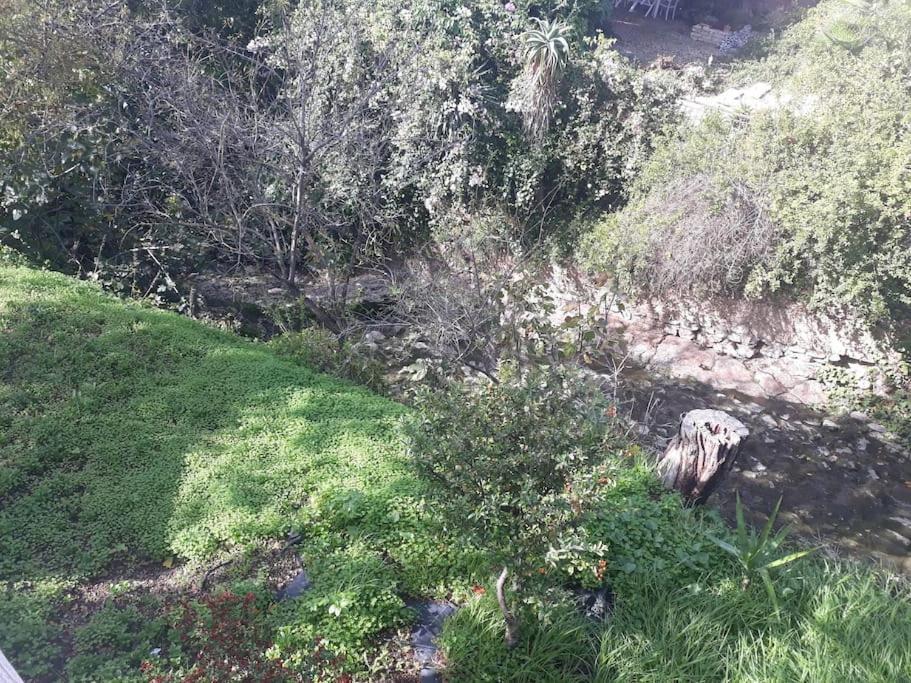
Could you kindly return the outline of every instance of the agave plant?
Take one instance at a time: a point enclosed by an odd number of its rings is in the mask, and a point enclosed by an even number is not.
[[[530,30],[523,34],[527,88],[523,110],[526,131],[534,137],[541,138],[549,129],[557,96],[557,85],[567,62],[569,51],[569,44],[566,37],[570,31],[569,26],[562,22],[536,18],[537,27]]]
[[[780,612],[779,603],[770,572],[772,570],[792,563],[814,552],[816,548],[798,551],[782,556],[780,550],[790,531],[789,526],[782,527],[776,534],[772,535],[772,530],[781,505],[780,497],[760,534],[745,522],[744,510],[738,493],[736,500],[736,517],[737,525],[735,543],[730,543],[708,534],[709,539],[737,560],[743,572],[743,585],[744,591],[750,584],[752,579],[758,575],[761,579],[776,613]]]
[[[847,0],[844,4],[842,11],[830,20],[822,32],[831,44],[853,52],[861,50],[875,37],[878,32],[876,25],[875,16],[878,9],[876,5],[868,0]]]

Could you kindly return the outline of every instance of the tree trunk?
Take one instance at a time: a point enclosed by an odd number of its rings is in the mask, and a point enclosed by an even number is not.
[[[665,487],[680,492],[689,505],[702,505],[730,470],[738,455],[743,443],[749,435],[748,429],[737,419],[721,411],[715,410],[694,410],[681,416],[681,422],[678,433],[671,441],[658,463],[659,475]]]
[[[499,605],[504,618],[506,628],[505,641],[508,648],[513,648],[518,641],[518,624],[514,615],[508,608],[505,597],[505,583],[508,576],[508,569],[505,565],[496,584],[496,594]]]

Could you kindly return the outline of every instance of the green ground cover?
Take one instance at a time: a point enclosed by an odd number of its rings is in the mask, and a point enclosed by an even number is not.
[[[900,579],[819,559],[803,561],[774,576],[783,612],[776,616],[759,581],[742,590],[739,571],[704,533],[727,534],[715,515],[683,509],[676,497],[662,495],[634,447],[614,454],[610,493],[590,527],[608,546],[604,576],[613,591],[614,614],[605,622],[588,621],[573,604],[570,584],[557,572],[541,577],[538,597],[527,606],[519,646],[504,650],[501,619],[492,596],[493,557],[443,529],[424,500],[425,486],[412,469],[399,426],[405,407],[278,357],[267,347],[171,314],[107,296],[92,285],[15,265],[0,265],[0,644],[27,680],[178,680],[195,670],[202,680],[220,680],[215,657],[203,676],[197,649],[201,642],[216,642],[255,662],[234,680],[266,680],[269,657],[286,662],[281,677],[339,679],[325,670],[345,669],[356,680],[389,680],[410,661],[395,644],[414,615],[405,606],[409,597],[453,597],[463,607],[448,623],[440,642],[452,681],[615,681],[724,680],[911,681],[911,593]],[[299,551],[314,587],[296,599],[275,603],[264,549],[290,532],[300,533]],[[200,579],[207,568],[227,557],[233,564],[202,591]],[[230,590],[253,601],[212,600]],[[142,660],[155,661],[154,673],[139,671]],[[202,604],[187,611],[186,597]]]
[[[0,645],[26,674],[52,674],[59,655],[71,654],[67,616],[81,587],[117,574],[127,579],[164,563],[205,563],[221,551],[253,549],[264,539],[281,537],[294,528],[309,530],[301,551],[314,556],[313,576],[328,575],[296,611],[305,622],[323,599],[370,592],[369,607],[359,603],[337,619],[343,647],[402,620],[404,606],[400,594],[431,592],[452,570],[470,576],[466,564],[447,551],[446,540],[415,502],[421,489],[407,466],[397,424],[404,408],[363,389],[282,360],[261,346],[172,314],[105,296],[95,287],[54,274],[17,267],[0,270],[0,573],[6,592],[0,604]],[[294,632],[298,616],[287,614],[283,626]],[[383,557],[393,558],[396,570],[385,569]]]

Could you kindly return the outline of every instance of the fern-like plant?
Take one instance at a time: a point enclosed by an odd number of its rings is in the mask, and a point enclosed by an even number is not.
[[[707,535],[710,540],[737,560],[743,572],[743,580],[742,584],[744,591],[749,585],[754,577],[759,576],[763,583],[776,614],[780,614],[780,608],[770,571],[792,563],[812,553],[815,549],[802,550],[785,555],[780,555],[780,550],[791,529],[785,526],[772,536],[772,530],[781,505],[781,497],[777,502],[764,527],[758,535],[753,527],[747,525],[742,504],[738,494],[736,500],[736,517],[737,525],[735,543],[730,543],[711,535]]]
[[[569,57],[569,44],[566,37],[570,31],[570,27],[562,22],[536,18],[537,27],[530,30],[523,34],[524,50],[523,54],[527,78],[525,100],[523,104],[524,124],[527,133],[535,138],[542,138],[549,129],[557,99],[557,87]]]

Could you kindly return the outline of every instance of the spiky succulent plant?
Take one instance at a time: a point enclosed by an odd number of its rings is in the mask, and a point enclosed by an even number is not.
[[[523,111],[526,131],[533,137],[540,138],[546,133],[550,126],[557,97],[557,87],[568,60],[569,48],[567,37],[571,28],[563,22],[535,18],[537,26],[523,34],[524,49],[523,54],[526,72],[527,88]]]

